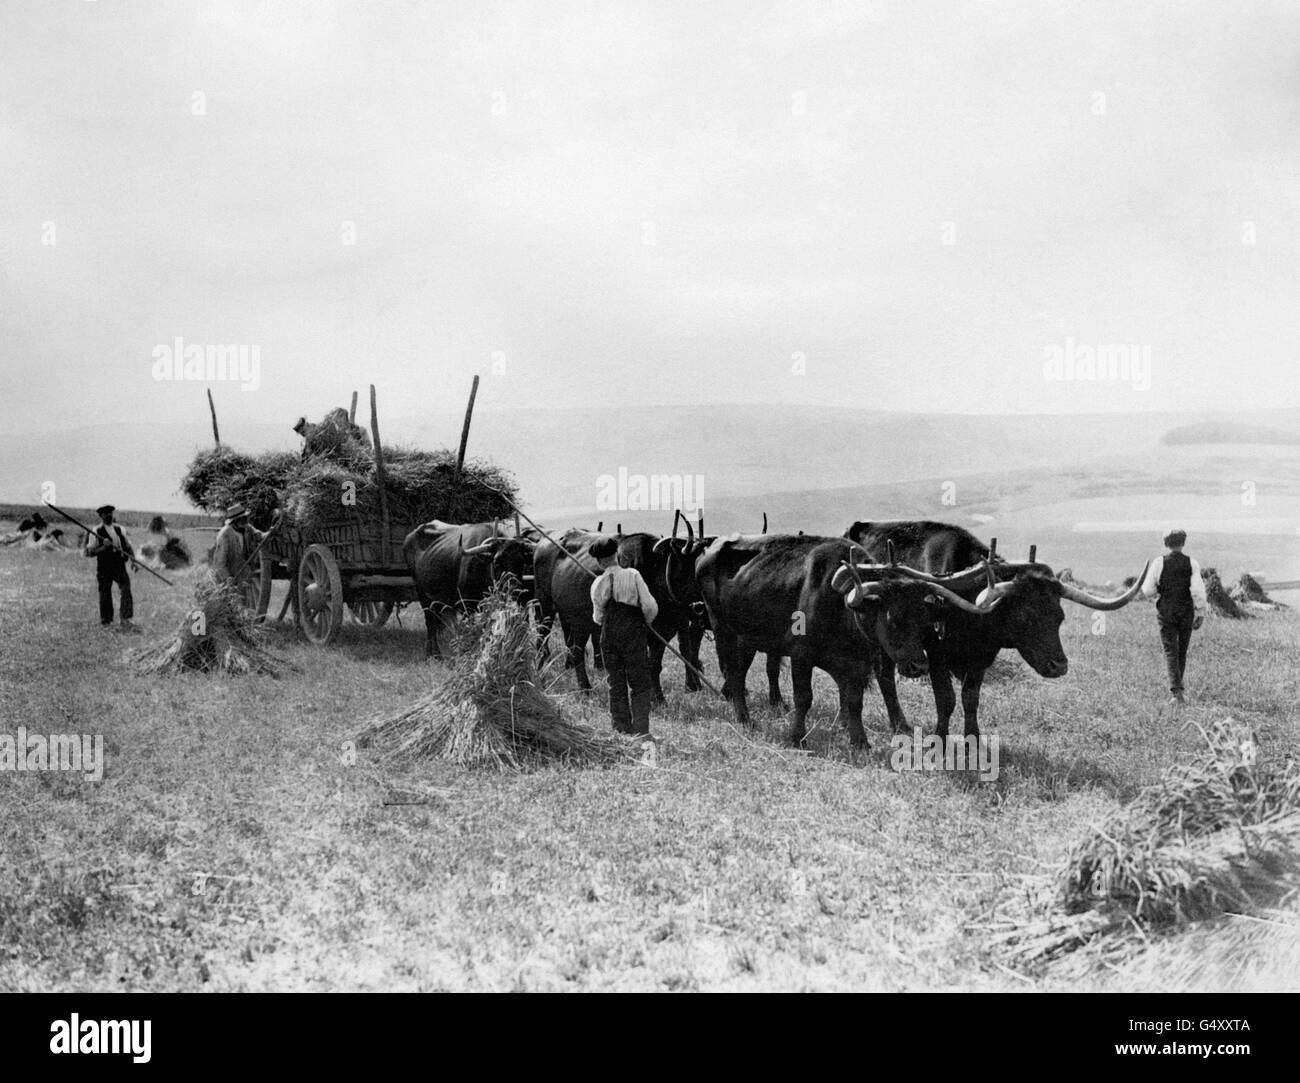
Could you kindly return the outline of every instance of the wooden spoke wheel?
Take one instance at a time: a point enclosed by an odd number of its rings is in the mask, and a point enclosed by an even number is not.
[[[394,609],[394,604],[390,601],[371,601],[349,602],[347,606],[355,620],[360,624],[375,627],[383,626],[390,617]]]
[[[326,645],[335,638],[343,622],[344,603],[342,581],[338,563],[328,548],[313,544],[304,552],[298,571],[297,582],[299,626],[308,640],[318,646]]]

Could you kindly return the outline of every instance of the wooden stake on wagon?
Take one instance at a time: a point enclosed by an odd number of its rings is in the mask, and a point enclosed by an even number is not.
[[[376,472],[376,480],[378,485],[381,510],[384,550],[388,548],[390,523],[386,494],[386,479],[382,447],[378,425],[376,391],[375,385],[371,384],[369,389],[370,393],[371,428],[374,445]]]
[[[355,418],[358,401],[358,393],[355,389],[351,395],[351,400],[349,412],[349,423],[355,423]]]
[[[473,410],[480,378],[476,373],[473,377],[472,385],[463,423],[453,482],[453,508],[459,513],[460,491],[460,483],[467,446]]]
[[[207,398],[210,410],[212,428],[214,439],[214,443],[219,446],[221,442],[220,439],[217,419],[213,397],[210,387],[207,391]]]

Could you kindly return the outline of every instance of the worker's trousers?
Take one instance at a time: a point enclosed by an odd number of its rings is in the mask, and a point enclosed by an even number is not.
[[[639,607],[611,601],[606,605],[600,638],[609,689],[609,704],[613,728],[619,733],[648,734],[652,690],[645,619]]]

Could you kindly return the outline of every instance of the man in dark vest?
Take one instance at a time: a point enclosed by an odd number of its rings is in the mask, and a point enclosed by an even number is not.
[[[113,623],[113,608],[112,587],[115,582],[119,586],[120,600],[121,632],[137,634],[141,631],[132,623],[133,603],[131,584],[127,567],[128,560],[134,558],[134,552],[122,529],[114,524],[115,506],[105,505],[95,509],[102,521],[88,537],[84,551],[86,558],[95,557],[97,562],[97,577],[101,626],[110,628]]]
[[[649,720],[652,691],[646,627],[658,616],[658,606],[643,578],[634,566],[636,553],[626,545],[618,546],[615,566],[607,564],[614,548],[610,538],[608,551],[592,546],[592,553],[606,568],[592,585],[593,620],[600,628],[600,641],[609,687],[609,705],[613,729],[618,732],[649,738]]]
[[[1168,552],[1153,561],[1142,584],[1143,597],[1156,596],[1160,635],[1170,680],[1171,703],[1177,706],[1184,703],[1184,673],[1188,648],[1192,631],[1201,627],[1207,603],[1206,590],[1198,562],[1185,554],[1186,531],[1174,529],[1167,533],[1163,540]]]

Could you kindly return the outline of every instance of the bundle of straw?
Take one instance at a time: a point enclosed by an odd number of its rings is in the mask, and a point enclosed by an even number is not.
[[[1140,920],[1158,924],[1197,918],[1250,904],[1250,885],[1241,879],[1241,869],[1229,861],[1219,865],[1191,855],[1189,848],[1226,831],[1235,843],[1242,829],[1261,825],[1300,811],[1300,766],[1289,762],[1280,772],[1257,765],[1257,741],[1249,726],[1228,718],[1202,731],[1207,749],[1191,763],[1170,767],[1158,785],[1142,790],[1134,802],[1101,828],[1094,828],[1072,854],[1062,884],[1063,902],[1073,911],[1094,906],[1102,899],[1120,903]]]
[[[524,609],[500,586],[467,618],[458,638],[456,659],[445,682],[434,692],[394,717],[373,721],[358,734],[358,746],[376,748],[388,762],[435,757],[460,764],[518,768],[525,759],[556,759],[587,764],[610,764],[638,759],[640,751],[638,743],[612,734],[600,734],[568,720],[559,705],[547,695],[537,661],[537,638]]]
[[[1231,619],[1248,619],[1251,615],[1242,609],[1226,590],[1215,568],[1203,568],[1201,573],[1206,591],[1208,606],[1211,612],[1217,615]]]
[[[1258,766],[1256,737],[1248,726],[1229,718],[1201,731],[1207,748],[1191,763],[1167,769],[1160,783],[1143,790],[1130,805],[1090,832],[1073,851],[1055,889],[1055,906],[1050,894],[1040,896],[1036,909],[1049,911],[1017,922],[995,939],[1022,963],[1047,959],[1093,941],[1100,934],[1141,927],[1167,927],[1228,912],[1251,912],[1300,885],[1300,765],[1290,761],[1278,770]]]
[[[252,673],[278,676],[282,670],[295,668],[288,662],[266,652],[261,646],[266,634],[265,628],[257,623],[257,614],[244,606],[239,590],[232,582],[218,583],[209,575],[200,579],[195,588],[195,607],[184,619],[174,635],[151,646],[144,647],[130,656],[131,664],[138,673],[172,675],[188,671],[242,675]]]

